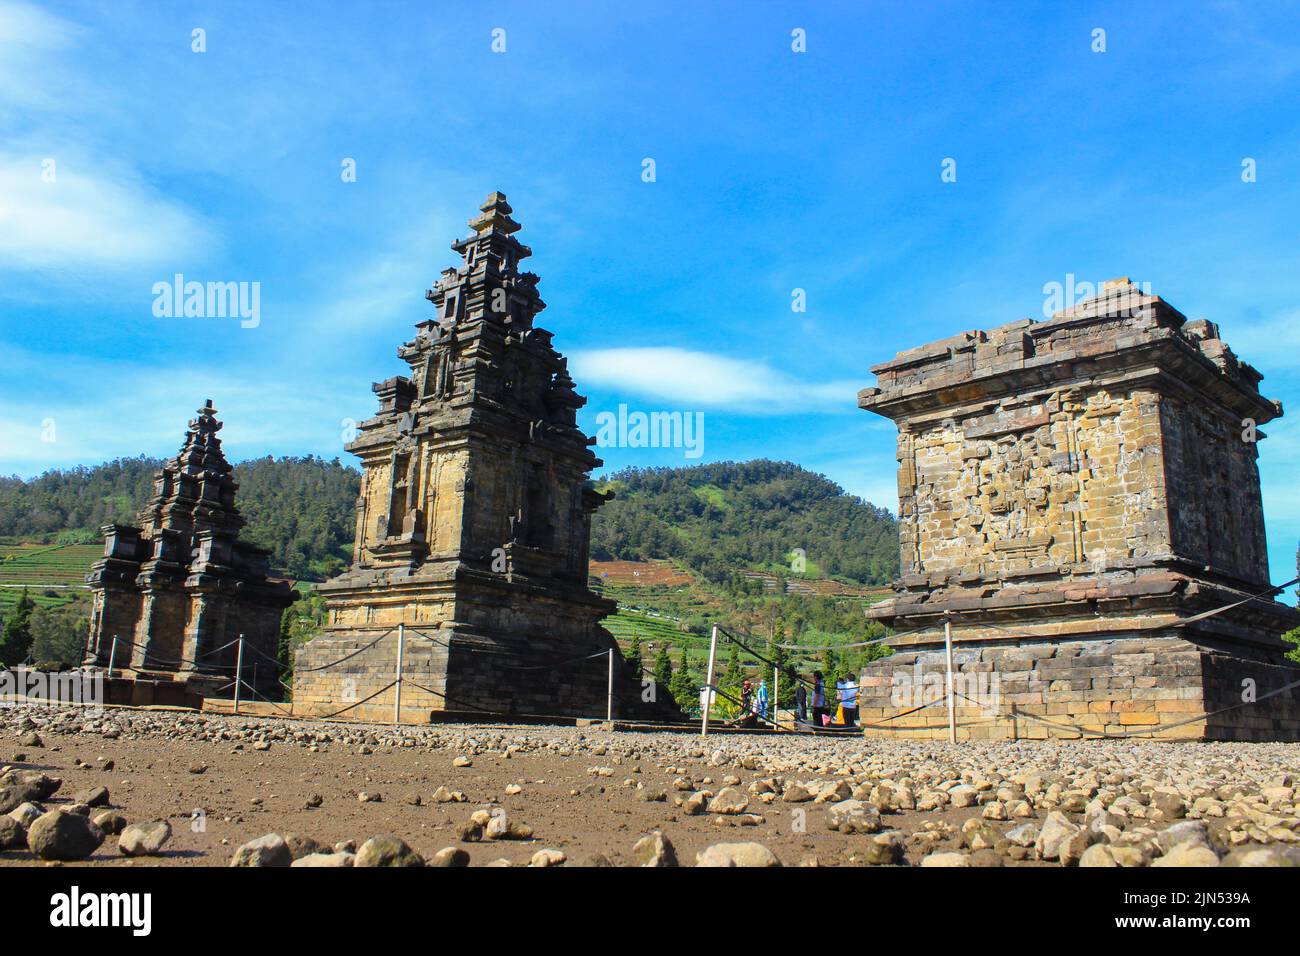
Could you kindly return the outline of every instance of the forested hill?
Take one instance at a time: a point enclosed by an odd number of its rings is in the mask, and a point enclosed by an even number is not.
[[[275,569],[292,577],[321,580],[342,570],[350,559],[355,517],[354,503],[359,489],[359,472],[340,463],[310,456],[303,458],[261,458],[241,462],[233,469],[240,486],[236,501],[247,523],[241,537],[268,549]],[[112,522],[132,524],[153,490],[153,474],[161,466],[161,460],[141,457],[120,459],[97,466],[49,471],[30,481],[0,477],[0,536],[70,542],[98,540],[100,526]]]
[[[888,512],[852,496],[824,477],[789,463],[758,460],[672,469],[629,469],[600,480],[598,486],[615,490],[616,498],[597,512],[592,531],[592,558],[607,560],[665,558],[679,561],[717,583],[747,570],[791,571],[796,549],[803,549],[808,575],[836,576],[863,583],[884,584],[897,576],[897,524]],[[236,464],[237,503],[247,523],[242,537],[270,550],[275,571],[296,578],[321,581],[343,569],[350,559],[360,473],[338,462],[309,456],[304,458],[259,458]],[[161,461],[144,457],[120,459],[99,466],[50,471],[30,481],[0,477],[0,537],[73,543],[98,541],[100,526],[112,522],[132,523],[152,492],[152,476]]]
[[[829,479],[788,462],[757,460],[742,463],[728,462],[681,468],[626,469],[598,481],[598,487],[615,492],[616,498],[598,510],[593,521],[591,557],[599,560],[668,558],[680,561],[714,581],[722,581],[742,568],[791,570],[798,548],[803,551],[807,574],[843,577],[863,583],[886,584],[898,574],[897,522],[889,512],[848,494]]]

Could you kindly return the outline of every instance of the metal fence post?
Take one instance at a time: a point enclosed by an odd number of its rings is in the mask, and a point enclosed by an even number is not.
[[[713,691],[716,653],[718,634],[718,627],[715,623],[712,628],[711,633],[707,669],[706,682],[701,731],[701,736],[707,736],[711,707],[713,700]]]
[[[241,697],[242,673],[242,667],[244,644],[242,633],[237,640],[237,659],[234,692],[234,697],[233,712],[238,715]]]
[[[401,723],[400,717],[403,671],[404,643],[404,624],[399,624],[398,631],[398,642],[396,668],[394,716],[393,721],[396,725]]]

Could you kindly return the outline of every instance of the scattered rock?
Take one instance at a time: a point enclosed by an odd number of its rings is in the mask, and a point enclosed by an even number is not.
[[[424,859],[400,839],[394,836],[382,836],[369,838],[358,850],[354,864],[357,867],[424,867]]]
[[[781,867],[780,861],[768,848],[761,844],[753,842],[743,843],[722,843],[711,846],[697,854],[696,865],[702,867]]]
[[[660,832],[656,831],[637,841],[632,850],[633,859],[638,867],[674,867],[678,865],[675,849],[671,841]]]
[[[446,847],[436,852],[428,863],[429,867],[468,867],[470,862],[470,854],[459,847]]]
[[[1196,867],[1219,866],[1219,859],[1214,850],[1207,846],[1190,843],[1181,843],[1176,845],[1168,852],[1151,863],[1152,867]]]
[[[292,863],[292,854],[282,837],[277,834],[267,834],[244,844],[237,848],[231,862],[231,867],[289,867]]]
[[[26,845],[26,836],[24,828],[20,826],[18,822],[7,815],[2,815],[0,819],[0,851],[23,849]]]
[[[879,810],[872,805],[858,800],[848,799],[832,805],[828,810],[827,825],[830,829],[845,833],[875,833],[880,831],[882,827]]]
[[[748,808],[748,799],[743,792],[733,787],[725,787],[707,804],[708,813],[727,814],[741,814]]]
[[[107,788],[99,786],[77,792],[74,797],[74,801],[89,807],[95,808],[108,806],[110,802],[110,795]]]
[[[355,855],[348,852],[318,852],[305,855],[293,860],[290,867],[315,868],[336,868],[351,867],[355,865]]]
[[[329,849],[312,838],[295,833],[290,832],[283,835],[283,839],[290,852],[292,859],[297,860],[303,857],[320,853],[329,853]]]
[[[87,817],[59,810],[54,810],[46,813],[33,822],[27,831],[27,844],[32,853],[43,860],[73,861],[83,859],[94,853],[103,842],[104,834]]]
[[[873,835],[867,842],[862,851],[864,860],[868,865],[901,865],[905,859],[905,848],[903,836],[897,830]]]
[[[141,824],[134,824],[122,830],[118,843],[119,851],[124,855],[133,857],[158,855],[166,842],[170,839],[172,831],[170,825],[165,821],[160,820]]]

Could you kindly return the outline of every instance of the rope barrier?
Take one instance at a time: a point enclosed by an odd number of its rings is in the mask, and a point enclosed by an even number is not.
[[[391,628],[380,635],[368,644],[345,656],[337,660],[327,664],[316,667],[295,669],[295,673],[315,673],[338,665],[351,659],[372,648],[396,629]]]
[[[311,719],[330,719],[364,704],[370,701],[396,686],[398,681],[394,680],[384,687],[362,700],[358,701],[331,713],[322,715],[303,715]]]

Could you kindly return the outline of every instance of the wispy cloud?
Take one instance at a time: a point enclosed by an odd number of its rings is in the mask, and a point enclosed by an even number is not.
[[[62,153],[52,156],[0,154],[0,269],[74,269],[80,272],[142,267],[204,254],[216,241],[211,229],[193,211],[152,191],[133,170],[99,159],[78,158]],[[42,176],[48,168],[53,178]]]
[[[343,457],[344,430],[371,411],[374,403],[362,381],[328,388],[319,383],[259,373],[256,369],[234,371],[180,361],[163,366],[77,359],[56,366],[40,356],[10,349],[0,355],[0,379],[9,380],[43,371],[38,392],[0,394],[0,474],[29,477],[51,468],[96,463],[122,456],[175,454],[186,424],[202,401],[212,397],[226,426],[221,437],[232,460],[267,454],[317,454]],[[87,383],[115,381],[125,386],[87,396]]]
[[[676,406],[698,407],[754,414],[856,412],[856,394],[861,384],[844,381],[804,381],[776,369],[764,362],[672,347],[636,347],[579,351],[570,356],[570,364],[576,379],[585,387],[598,387],[623,395],[633,395],[672,403]]]

